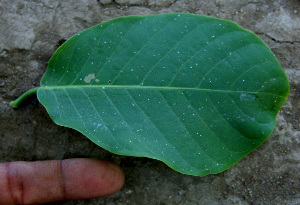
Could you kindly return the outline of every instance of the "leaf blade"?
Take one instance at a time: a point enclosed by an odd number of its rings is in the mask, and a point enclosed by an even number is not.
[[[159,159],[174,169],[183,173],[202,176],[211,173],[217,173],[231,166],[262,143],[271,133],[274,128],[276,115],[285,101],[289,91],[287,78],[273,54],[258,37],[229,21],[188,14],[167,14],[163,15],[137,16],[116,19],[86,30],[67,41],[52,57],[38,91],[38,99],[46,108],[53,121],[60,125],[78,130],[100,146],[114,153],[133,156],[141,156]]]

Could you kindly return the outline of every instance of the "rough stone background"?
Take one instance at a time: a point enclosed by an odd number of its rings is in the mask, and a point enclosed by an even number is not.
[[[78,157],[89,157],[105,159],[114,161],[122,167],[126,174],[126,184],[121,191],[107,198],[64,202],[58,204],[157,204],[161,205],[170,204],[300,204],[300,94],[300,0],[294,0],[138,0],[80,0],[76,1],[42,0],[0,0],[0,157],[0,161],[60,159]],[[116,17],[130,15],[142,15],[168,12],[184,12],[201,14],[233,20],[242,26],[258,34],[274,52],[288,76],[291,88],[290,96],[277,118],[277,125],[273,133],[265,143],[228,170],[220,174],[203,177],[196,177],[179,174],[158,161],[145,158],[126,157],[114,155],[98,147],[76,131],[55,125],[35,97],[27,100],[19,109],[15,110],[9,107],[8,103],[27,90],[39,85],[40,80],[47,66],[47,62],[55,51],[63,42],[74,34],[99,23]]]

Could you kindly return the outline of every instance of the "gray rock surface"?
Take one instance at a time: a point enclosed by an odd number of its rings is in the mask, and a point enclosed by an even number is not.
[[[231,0],[204,0],[200,1],[192,0],[114,0],[81,0],[75,1],[43,0],[28,1],[12,0],[0,0],[0,158],[1,162],[20,160],[39,160],[84,157],[100,158],[115,161],[124,169],[126,176],[126,184],[121,191],[107,198],[65,202],[60,204],[194,204],[300,204],[300,94],[300,0],[245,0],[241,1]],[[39,81],[45,70],[48,61],[59,45],[74,34],[99,23],[119,16],[164,13],[168,12],[187,12],[229,19],[258,34],[274,52],[288,76],[291,88],[290,96],[277,118],[277,124],[273,133],[265,143],[228,170],[220,174],[201,177],[188,176],[175,172],[159,161],[145,158],[137,158],[114,155],[98,147],[76,131],[55,125],[35,97],[28,99],[17,111],[9,107],[8,103],[27,90],[39,85]]]

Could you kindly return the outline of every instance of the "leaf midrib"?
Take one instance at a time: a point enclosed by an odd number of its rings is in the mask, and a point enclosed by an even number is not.
[[[260,92],[254,91],[241,91],[227,90],[207,89],[200,88],[186,87],[170,87],[164,86],[166,87],[160,86],[149,86],[129,85],[62,85],[60,86],[42,86],[39,88],[46,89],[90,89],[94,88],[107,89],[136,89],[163,90],[180,90],[184,91],[186,90],[195,91],[210,92],[231,93],[236,93],[257,94],[262,94],[274,96],[282,98],[287,98],[284,96],[282,96],[271,93]]]

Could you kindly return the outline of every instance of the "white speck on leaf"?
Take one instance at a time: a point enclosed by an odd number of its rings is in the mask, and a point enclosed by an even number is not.
[[[91,74],[90,74],[84,78],[85,83],[90,83],[91,81],[91,80],[95,79],[95,74],[93,73]]]

